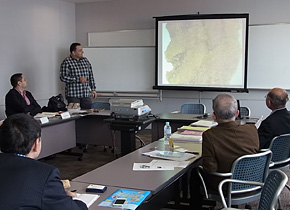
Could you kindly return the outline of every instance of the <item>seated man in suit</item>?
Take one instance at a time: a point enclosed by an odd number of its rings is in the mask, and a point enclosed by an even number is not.
[[[202,157],[203,177],[209,190],[211,191],[218,192],[217,187],[221,179],[209,174],[213,172],[230,172],[232,164],[238,157],[248,154],[255,154],[259,149],[259,144],[258,133],[255,125],[251,124],[240,125],[239,123],[235,121],[239,113],[236,99],[230,95],[226,94],[219,94],[213,101],[213,117],[218,124],[218,125],[204,132],[202,136]],[[190,190],[191,196],[191,202],[190,202],[192,209],[201,209],[203,200],[203,197],[200,193],[201,182],[196,169],[193,169],[191,176]]]
[[[260,142],[260,149],[269,148],[271,141],[273,138],[282,134],[290,133],[290,114],[286,108],[286,104],[289,99],[288,96],[287,92],[283,89],[279,88],[272,88],[268,93],[266,97],[266,104],[268,108],[272,111],[268,117],[264,120],[262,122],[259,128],[258,129],[259,138]]]
[[[38,104],[30,92],[24,89],[27,87],[27,81],[25,77],[20,73],[18,73],[11,76],[10,81],[13,88],[7,93],[5,98],[6,114],[7,117],[13,114],[20,113],[25,113],[30,115],[33,116],[37,114],[42,112],[40,105]]]
[[[28,209],[75,210],[87,210],[86,204],[77,200],[73,200],[71,196],[76,195],[68,191],[66,193],[60,178],[59,169],[36,160],[41,150],[41,128],[39,123],[34,119],[26,114],[21,113],[12,115],[5,120],[0,128],[0,146],[1,150],[0,157],[0,195],[0,209],[6,210],[11,209]]]

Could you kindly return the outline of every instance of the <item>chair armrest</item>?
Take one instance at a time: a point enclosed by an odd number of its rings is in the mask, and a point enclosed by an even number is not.
[[[230,173],[223,173],[215,172],[211,172],[213,173],[209,173],[209,174],[221,177],[228,177],[232,176],[232,173],[228,172]]]
[[[223,185],[224,184],[229,182],[232,183],[236,183],[249,184],[253,185],[264,186],[264,184],[259,182],[247,181],[242,180],[230,179],[227,179],[223,180],[219,183],[218,188],[219,193],[221,198],[222,203],[225,209],[226,207],[227,209],[227,204],[225,200],[225,197],[224,197],[222,189]],[[230,199],[230,195],[228,195],[228,200]]]
[[[209,172],[211,173],[207,172],[208,174],[217,176],[222,177],[227,177],[232,176],[232,173],[230,172],[226,173],[214,172]],[[202,166],[198,166],[199,171],[200,170],[201,170],[205,171],[204,170]]]
[[[273,167],[275,164],[273,161],[270,161],[269,168]]]

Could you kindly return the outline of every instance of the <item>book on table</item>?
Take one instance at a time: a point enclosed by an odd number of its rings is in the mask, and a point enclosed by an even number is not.
[[[187,141],[198,142],[202,141],[202,133],[207,130],[209,129],[209,127],[205,127],[193,126],[195,127],[189,126],[183,126],[180,128],[178,128],[178,130],[172,134],[171,139],[172,137],[173,141]]]
[[[134,190],[124,189],[118,189],[112,194],[99,204],[99,206],[103,206],[115,208],[119,208],[126,209],[134,210],[152,193],[149,191]],[[114,203],[116,200],[117,199],[124,199],[126,200],[124,204],[121,206],[114,205]]]
[[[96,194],[77,194],[77,197],[73,198],[75,200],[79,200],[85,203],[87,205],[88,209],[100,196]]]

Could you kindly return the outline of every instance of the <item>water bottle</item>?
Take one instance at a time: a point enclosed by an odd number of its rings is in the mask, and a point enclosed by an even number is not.
[[[169,141],[168,141],[171,136],[171,127],[169,123],[170,122],[166,122],[165,126],[164,127],[164,142],[165,144],[169,144]]]

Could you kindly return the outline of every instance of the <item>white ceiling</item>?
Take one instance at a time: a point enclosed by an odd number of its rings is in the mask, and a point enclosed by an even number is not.
[[[111,1],[109,0],[62,0],[64,1],[74,3],[81,3],[94,2],[107,1]]]

